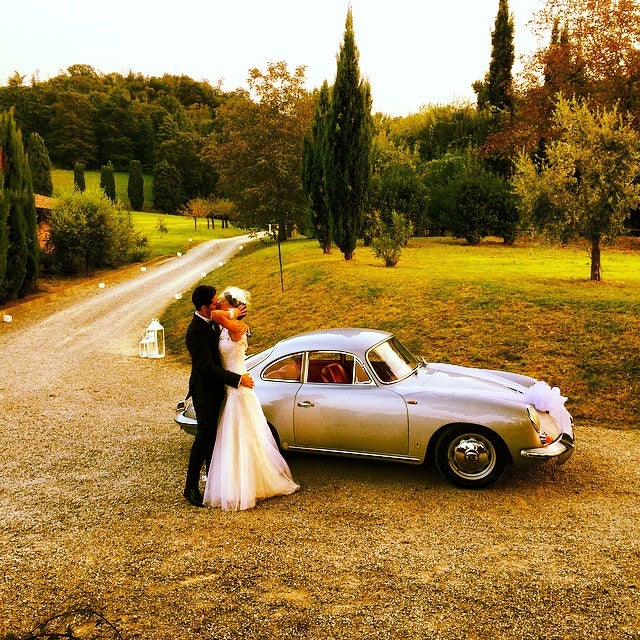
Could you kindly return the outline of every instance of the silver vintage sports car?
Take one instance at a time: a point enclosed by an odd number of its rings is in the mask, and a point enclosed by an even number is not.
[[[247,357],[246,364],[267,419],[282,450],[346,456],[416,464],[433,461],[443,476],[454,484],[465,488],[484,488],[499,480],[509,462],[521,468],[552,459],[561,464],[572,455],[574,447],[573,422],[558,389],[527,376],[506,372],[430,363],[411,355],[396,337],[388,332],[367,329],[345,328],[309,332],[282,340],[271,348]],[[196,418],[189,400],[179,403],[175,421],[188,433],[195,434]]]

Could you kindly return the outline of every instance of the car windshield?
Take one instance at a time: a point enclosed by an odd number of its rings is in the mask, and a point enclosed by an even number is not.
[[[391,338],[384,342],[377,345],[368,352],[367,359],[378,377],[383,382],[392,382],[405,378],[415,371],[419,364],[418,360],[402,345],[398,339],[392,336]]]

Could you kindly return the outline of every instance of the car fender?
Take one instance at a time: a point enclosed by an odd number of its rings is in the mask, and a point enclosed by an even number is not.
[[[411,453],[420,450],[423,459],[430,450],[444,428],[454,425],[464,424],[488,429],[498,435],[505,445],[514,463],[521,463],[520,451],[524,448],[540,446],[539,436],[528,419],[525,405],[507,400],[460,396],[452,393],[445,396],[437,392],[423,392],[405,395],[408,409]]]

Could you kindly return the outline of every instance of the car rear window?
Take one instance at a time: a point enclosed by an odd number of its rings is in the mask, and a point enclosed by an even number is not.
[[[290,381],[300,381],[302,365],[302,354],[295,354],[295,355],[287,357],[269,365],[264,371],[262,377],[269,380]]]

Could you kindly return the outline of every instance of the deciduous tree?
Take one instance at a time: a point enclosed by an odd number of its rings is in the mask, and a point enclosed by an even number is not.
[[[493,119],[489,110],[479,111],[470,104],[462,105],[432,105],[423,109],[419,113],[392,123],[389,136],[400,146],[404,146],[416,153],[424,163],[451,153],[482,147],[492,130]]]
[[[133,154],[134,141],[137,133],[135,106],[126,90],[117,83],[107,92],[101,92],[92,96],[95,113],[94,122],[94,130],[97,143],[96,159],[98,163],[103,164],[110,162],[119,170],[124,170]]]
[[[573,236],[585,238],[589,242],[591,258],[591,280],[601,280],[601,243],[621,233],[631,211],[640,205],[640,185],[637,180],[640,173],[640,136],[631,126],[629,119],[623,118],[615,108],[590,110],[588,106],[575,100],[560,99],[554,115],[554,122],[559,132],[558,137],[548,145],[545,160],[541,166],[524,154],[519,158],[514,184],[522,200],[524,213],[535,227],[553,237],[565,240]]]
[[[212,214],[212,203],[208,199],[200,198],[196,198],[188,201],[181,210],[182,215],[193,218],[194,224],[194,230],[197,230],[197,220],[207,218]]]
[[[412,228],[424,233],[427,226],[425,219],[426,215],[426,191],[422,178],[422,172],[417,152],[411,152],[406,146],[401,146],[391,138],[385,119],[375,116],[378,120],[373,140],[372,159],[372,173],[369,197],[369,206],[380,213],[383,222],[389,224],[391,212],[396,211],[412,223]]]
[[[389,222],[384,225],[381,233],[373,240],[372,247],[376,257],[383,260],[386,267],[392,267],[397,265],[403,249],[407,244],[413,233],[411,222],[406,219],[403,215],[395,211],[392,211],[389,218]]]
[[[308,216],[308,206],[302,186],[302,150],[304,137],[310,125],[312,116],[312,98],[304,88],[305,67],[299,67],[291,74],[285,62],[271,62],[264,73],[257,69],[250,70],[249,86],[257,101],[240,96],[219,109],[222,125],[219,137],[207,148],[207,154],[216,160],[220,173],[221,191],[236,204],[239,222],[247,228],[265,228],[270,224],[277,223],[281,242],[292,233],[294,227],[303,225]]]
[[[586,83],[592,106],[605,106],[609,109],[617,104],[621,113],[632,110],[640,101],[635,80],[640,72],[640,4],[635,0],[546,0],[543,8],[535,14],[534,29],[538,35],[551,33],[560,26],[560,41],[563,61],[553,51],[555,43],[534,53],[532,60],[537,77],[546,72],[548,80],[550,56],[553,62],[566,65],[566,61],[572,61],[575,69],[579,70],[582,83]],[[549,88],[554,94],[563,87],[555,85]],[[564,91],[566,99],[573,96],[573,91]]]
[[[210,220],[212,228],[215,226],[215,219],[220,219],[222,228],[228,228],[229,220],[235,220],[236,212],[235,204],[231,200],[225,199],[210,199],[210,211],[207,219]]]
[[[52,115],[50,121],[51,133],[47,139],[52,160],[57,166],[72,167],[76,161],[82,162],[86,165],[91,164],[96,159],[97,149],[94,126],[94,107],[89,96],[73,91],[60,90],[56,92],[53,97],[55,101],[51,109]]]
[[[455,237],[464,238],[471,245],[479,244],[484,237],[491,235],[499,235],[508,243],[512,243],[516,236],[518,217],[516,202],[510,184],[487,167],[485,162],[469,151],[465,154],[452,154],[431,162],[425,170],[425,182],[429,196],[428,207],[434,230],[450,230]]]
[[[170,165],[174,166],[180,175],[181,193],[186,200],[201,198],[217,195],[218,187],[218,177],[216,168],[213,162],[203,155],[203,150],[206,144],[205,137],[193,132],[178,132],[174,138],[162,143],[157,155],[157,160],[166,160]]]
[[[640,92],[637,87],[640,76],[640,4],[635,0],[546,0],[542,9],[534,15],[533,32],[544,45],[530,55],[520,79],[521,95],[516,119],[509,131],[497,142],[514,154],[524,147],[530,152],[540,151],[553,138],[552,117],[558,94],[568,99],[575,97],[585,100],[591,109],[616,107],[620,113],[637,113],[640,108]],[[640,126],[636,120],[633,125],[637,130]]]

